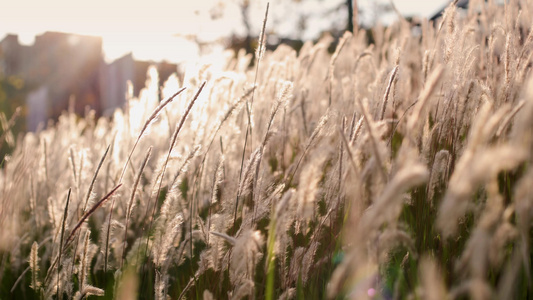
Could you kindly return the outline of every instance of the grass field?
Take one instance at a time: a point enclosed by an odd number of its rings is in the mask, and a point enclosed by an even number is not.
[[[452,5],[434,25],[424,22],[414,30],[405,19],[386,28],[372,28],[372,44],[364,30],[342,36],[333,54],[328,52],[332,38],[306,43],[298,53],[286,46],[265,52],[262,34],[256,58],[241,52],[187,70],[182,81],[172,76],[162,88],[153,74],[139,98],[130,97],[124,109],[117,109],[112,118],[95,119],[90,113],[82,118],[65,112],[52,127],[19,137],[14,153],[5,159],[0,174],[0,299],[68,299],[73,298],[138,299],[507,299],[532,299],[533,145],[533,2],[520,0],[501,7],[491,3],[459,15]]]

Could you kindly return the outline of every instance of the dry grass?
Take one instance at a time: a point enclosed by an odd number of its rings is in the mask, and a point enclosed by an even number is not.
[[[162,90],[168,100],[159,101],[157,80],[152,80],[138,98],[129,99],[125,109],[117,109],[111,119],[78,118],[66,112],[53,127],[20,138],[12,155],[5,160],[0,175],[0,299],[85,298],[90,295],[124,299],[204,298],[209,299],[273,298],[434,299],[453,298],[492,299],[532,298],[531,227],[533,220],[533,159],[533,44],[531,0],[514,0],[502,8],[489,3],[460,16],[452,6],[435,25],[423,20],[419,31],[404,20],[387,28],[379,26],[371,30],[372,44],[365,30],[343,36],[333,55],[327,51],[331,38],[305,43],[299,54],[285,45],[270,53],[261,44],[254,68],[247,67],[252,57],[241,52],[216,62],[187,70],[183,82],[172,76]]]

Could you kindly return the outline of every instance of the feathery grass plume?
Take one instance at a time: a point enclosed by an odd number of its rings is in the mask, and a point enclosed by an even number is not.
[[[325,155],[321,155],[311,160],[311,161],[301,173],[298,185],[303,185],[297,191],[298,196],[297,213],[300,220],[307,222],[315,215],[315,201],[319,188],[319,183],[323,175],[323,165],[327,158]]]
[[[89,251],[90,243],[90,237],[91,231],[87,230],[85,234],[84,242],[83,246],[82,257],[80,262],[79,277],[79,291],[83,291],[86,284],[86,281],[89,267],[90,267]]]
[[[446,27],[446,36],[445,41],[444,60],[447,64],[451,58],[451,56],[454,52],[455,48],[455,44],[457,39],[457,34],[458,30],[456,30],[457,25],[456,22],[456,5],[459,0],[454,0],[454,2],[449,5],[445,10],[443,15],[443,19],[439,29],[439,33],[443,25],[447,26]]]
[[[526,159],[526,154],[522,149],[514,147],[510,145],[503,145],[472,153],[467,149],[456,165],[455,170],[450,179],[447,190],[440,206],[437,218],[437,226],[446,238],[455,234],[458,224],[457,220],[465,214],[469,209],[469,205],[468,199],[480,184],[495,176],[502,171],[509,171],[514,169]],[[498,160],[493,159],[498,156]]]
[[[275,118],[280,108],[286,108],[288,101],[291,96],[293,87],[293,83],[289,81],[284,81],[279,91],[276,102],[272,108],[269,119],[266,131],[261,145],[259,149],[259,154],[256,162],[255,162],[255,172],[252,184],[252,190],[251,188],[252,195],[252,199],[254,202],[254,197],[253,192],[256,188],[258,180],[261,163],[264,152],[264,149],[272,136],[271,128]],[[255,218],[255,208],[254,210],[254,220]]]
[[[192,149],[191,150],[188,155],[185,159],[176,173],[170,185],[170,193],[177,192],[178,188],[180,175],[181,175],[186,172],[189,165],[191,161],[201,149],[201,145],[197,145]]]
[[[363,128],[364,117],[360,117],[359,120],[355,126],[356,127],[352,127],[351,133],[349,141],[350,146],[353,145],[359,136],[362,128]]]
[[[509,91],[511,83],[511,54],[512,56],[511,49],[511,35],[507,33],[505,47],[505,51],[503,56],[504,64],[504,78],[503,87],[500,94],[500,102],[503,103],[507,103],[509,99],[508,100],[509,95]]]
[[[523,107],[520,112],[516,117],[515,126],[514,124],[512,135],[512,140],[523,147],[530,148],[532,147],[533,139],[531,132],[531,128],[533,125],[533,73],[529,78],[525,84],[526,86],[524,94],[524,98],[525,102]]]
[[[419,119],[424,118],[425,121],[425,112],[427,108],[429,99],[442,79],[445,69],[442,65],[438,65],[432,72],[429,77],[414,107],[413,112],[409,118],[407,122],[408,131],[414,133],[415,137],[418,132],[421,120]]]
[[[254,178],[255,173],[258,164],[261,159],[262,154],[261,151],[261,147],[258,147],[250,156],[250,158],[244,170],[242,178],[239,184],[239,187],[237,193],[239,197],[245,197],[251,193],[253,188]],[[239,203],[236,203],[236,210],[237,212],[237,207]]]
[[[83,210],[84,214],[87,208],[87,207],[90,203],[89,201],[92,195],[94,187],[95,182],[100,170],[103,163],[109,151],[111,145],[108,145],[108,146],[97,167],[88,189],[85,199]]]
[[[433,206],[435,193],[438,184],[446,181],[447,175],[448,166],[450,161],[450,154],[448,150],[440,150],[435,156],[431,170],[429,175],[429,179],[427,187],[427,198]]]
[[[263,140],[263,147],[265,146],[268,135],[276,115],[281,107],[282,108],[287,106],[289,100],[292,95],[293,87],[293,83],[290,81],[284,81],[281,83],[281,87],[278,93],[276,102],[272,108],[271,111],[264,139]]]
[[[430,68],[431,58],[430,60],[431,53],[430,55],[431,51],[429,50],[425,50],[422,63],[423,82],[427,82],[426,81]]]
[[[30,260],[31,258],[31,250],[30,252],[30,256],[28,261],[30,264],[20,275],[15,282],[11,288],[10,292],[13,293],[15,290],[18,284],[24,278],[25,278],[26,273],[32,269]],[[49,240],[53,239],[50,237],[46,239],[41,243],[43,244],[48,240]],[[39,281],[39,286],[40,288],[41,284]],[[38,276],[39,276],[38,272],[37,275]],[[41,291],[40,289],[39,291]],[[31,289],[31,286],[30,287]]]
[[[268,235],[267,246],[266,270],[267,278],[265,295],[265,299],[269,300],[273,299],[274,284],[275,270],[275,255],[274,251],[276,231],[276,219],[274,214],[270,220]]]
[[[328,122],[329,118],[329,111],[327,111],[321,118],[318,123],[310,137],[305,148],[304,147],[304,151],[297,162],[292,172],[292,173],[288,179],[288,183],[285,188],[290,188],[293,179],[297,171],[299,166],[313,144],[317,138],[319,138],[321,133],[326,126]]]
[[[388,84],[385,91],[382,102],[382,106],[379,118],[380,121],[383,120],[385,113],[388,101],[391,88],[396,76],[399,69],[399,65],[396,65],[392,71],[391,71],[389,79]]]
[[[335,64],[337,60],[340,53],[344,47],[347,42],[352,38],[352,33],[348,31],[346,31],[340,39],[335,51],[331,57],[331,59],[329,65],[329,70],[326,79],[327,81],[329,78],[329,106],[331,106],[332,102],[333,86],[334,80],[334,76]]]
[[[130,267],[125,270],[117,280],[118,282],[116,291],[115,295],[115,299],[122,300],[133,300],[138,299],[138,276],[136,272]]]
[[[132,211],[136,192],[142,175],[152,152],[152,148],[150,146],[138,172],[134,183],[129,201],[128,200],[126,215],[124,238],[122,250],[121,263],[121,267],[123,266],[123,262],[125,254],[126,243],[127,237],[128,227],[131,216]]]
[[[403,204],[401,195],[410,189],[419,185],[427,181],[428,177],[428,172],[425,166],[419,163],[413,162],[410,165],[405,167],[398,171],[392,179],[387,185],[382,193],[374,203],[365,213],[362,220],[361,233],[368,232],[370,230],[377,229],[385,223],[395,221],[401,212],[401,207]]]
[[[95,194],[93,192],[94,185],[98,174],[103,163],[106,157],[110,147],[110,145],[108,145],[105,152],[100,161],[94,174],[87,192],[83,206],[82,213],[83,214],[85,213],[90,202],[91,197],[95,197]],[[79,242],[79,236],[78,236],[76,244],[75,244],[73,256],[76,257],[77,250]],[[79,180],[81,181],[81,165],[80,168],[80,176]],[[76,210],[78,211],[80,203],[79,201],[78,203],[78,207]],[[71,157],[73,157],[72,154],[71,152]],[[80,184],[78,184],[79,188]],[[78,191],[79,193],[79,189],[78,187]],[[78,216],[79,218],[79,214],[78,212]],[[80,285],[80,289],[81,291],[81,287]]]
[[[50,276],[51,280],[50,284],[45,284],[46,280],[46,277],[44,283],[42,284],[46,287],[44,290],[44,298],[47,299],[52,299],[52,295],[57,295],[57,288],[58,286],[62,292],[65,288],[65,285],[72,283],[66,280],[62,280],[58,281],[58,278],[55,276]],[[69,268],[65,267],[60,273],[64,275],[66,270]],[[62,279],[65,276],[61,276]]]
[[[41,284],[39,280],[39,270],[40,272],[39,264],[38,247],[39,249],[38,243],[34,241],[31,248],[30,257],[29,262],[32,273],[32,279],[30,287],[37,293],[40,289]]]
[[[62,221],[60,238],[59,242],[57,270],[57,294],[60,300],[61,298],[62,300],[62,291],[60,291],[60,287],[59,283],[60,281],[61,259],[63,250],[64,242],[64,236],[65,230],[67,226],[66,222],[67,222],[69,204],[70,200],[71,193],[71,189],[69,188],[68,192]]]
[[[167,221],[167,223],[163,224],[164,228],[162,226],[161,231],[162,231],[160,235],[156,236],[156,240],[154,241],[153,256],[153,260],[155,265],[160,267],[165,265],[168,255],[168,253],[173,244],[176,237],[180,235],[180,230],[183,219],[182,214],[178,214],[171,220]]]
[[[225,158],[223,155],[220,159],[218,164],[215,170],[211,194],[211,197],[208,204],[209,206],[208,210],[207,229],[209,231],[211,231],[211,217],[213,205],[218,201],[220,189],[222,183],[224,179],[224,166]],[[207,235],[206,240],[207,244],[209,244],[209,235]]]
[[[379,262],[387,262],[389,258],[389,252],[395,247],[399,245],[404,246],[408,251],[409,255],[413,256],[416,260],[417,255],[414,242],[412,237],[408,233],[403,230],[399,228],[393,228],[389,227],[384,230],[377,238],[377,257]]]
[[[81,149],[79,157],[80,155],[79,161],[80,159],[78,175],[76,185],[77,203],[76,210],[77,212],[81,203],[81,186],[84,175],[84,168],[85,156],[86,154],[84,150],[82,150]],[[79,216],[79,211],[78,214]]]
[[[48,216],[50,220],[50,224],[54,229],[59,227],[60,225],[60,221],[56,219],[56,212],[52,197],[48,197],[46,201],[47,201],[47,208]],[[59,231],[56,231],[54,235],[54,239],[56,238]]]
[[[337,192],[337,203],[334,205],[336,206],[340,205],[342,196],[342,187],[343,187],[342,183],[344,171],[343,167],[344,155],[344,147],[347,142],[345,137],[344,135],[346,131],[346,128],[347,120],[345,116],[341,124],[341,128],[339,129],[342,137],[340,142],[339,145],[338,171],[338,175]],[[352,120],[352,124],[355,120],[355,113]],[[352,156],[349,157],[352,158]]]
[[[156,270],[154,286],[154,290],[155,296],[154,294],[154,299],[159,300],[163,300],[167,298],[166,292],[165,291],[165,287],[167,283],[168,279],[168,275],[164,274],[163,274],[157,270]]]
[[[257,83],[258,74],[259,68],[260,63],[263,57],[266,50],[266,26],[268,17],[269,7],[269,2],[267,2],[267,8],[266,6],[265,16],[263,20],[262,27],[259,37],[258,46],[256,50],[256,67],[254,81],[253,86],[255,87]],[[248,113],[248,118],[249,116],[247,132],[251,130],[251,126],[250,117],[252,113],[253,109],[253,105],[255,93],[255,89],[253,89],[250,104],[248,109],[247,105]],[[245,143],[246,146],[246,140]]]
[[[253,295],[255,285],[254,281],[248,279],[244,279],[238,286],[236,286],[234,291],[231,296],[231,300],[236,300],[246,298],[244,297],[249,296]]]
[[[178,95],[186,89],[182,88],[171,97],[168,100],[164,101],[157,107],[144,125],[129,155],[120,177],[119,182],[121,182],[126,169],[129,162],[137,144],[144,132],[148,126],[157,116],[165,106],[169,103]],[[179,124],[174,133],[168,155],[166,160],[165,167],[168,162],[170,155],[178,134],[185,121],[185,119],[192,107],[199,94],[204,87],[206,83],[205,81],[201,86],[198,92],[189,105],[182,118]],[[111,221],[114,205],[114,197],[113,199],[109,214],[107,231],[106,238],[105,249],[104,272],[107,272],[108,255],[109,243],[109,238]],[[161,177],[161,181],[159,185],[157,196],[159,195],[164,174],[164,167]],[[151,227],[151,221],[150,223],[150,229]],[[155,205],[154,206],[154,212],[155,210]]]
[[[207,82],[208,81],[203,81],[195,95],[187,107],[174,131],[170,145],[169,150],[169,156],[174,147],[177,140],[177,138],[191,110],[195,103],[205,86]]]
[[[125,258],[126,263],[131,267],[135,267],[138,273],[142,260],[141,259],[142,248],[146,247],[146,242],[151,243],[151,241],[147,241],[142,237],[138,237],[135,241],[128,252]]]
[[[511,52],[511,36],[509,33],[506,38],[505,51],[504,67],[505,69],[505,81],[504,79],[505,84],[505,88],[506,90],[509,86],[511,79],[511,65],[510,67],[511,61],[510,62]]]
[[[68,246],[73,237],[76,232],[81,226],[89,216],[90,216],[105,202],[123,185],[119,184],[100,200],[93,205],[80,219],[77,223],[76,225],[69,235],[64,244]]]
[[[372,149],[374,153],[374,157],[378,165],[377,169],[378,169],[379,173],[384,181],[386,181],[388,176],[387,177],[386,167],[383,163],[384,161],[382,152],[383,148],[380,142],[376,136],[375,129],[375,123],[370,114],[368,110],[367,101],[366,99],[362,100],[359,98],[357,98],[357,102],[362,113],[364,118],[365,124],[366,124],[371,143]]]
[[[510,299],[524,293],[516,288],[517,278],[522,270],[521,270],[520,266],[523,262],[525,272],[529,272],[529,269],[524,266],[529,266],[529,260],[522,262],[522,255],[519,255],[520,249],[514,248],[510,258],[507,263],[503,271],[502,278],[499,280],[497,288],[498,288],[497,299]],[[528,278],[529,282],[531,280]]]
[[[361,172],[360,167],[357,163],[354,155],[352,152],[350,144],[346,139],[345,135],[344,137],[344,132],[341,131],[340,134],[341,138],[341,142],[343,143],[347,153],[349,157],[349,160],[354,172],[359,173]]]
[[[70,147],[69,150],[69,155],[70,153],[69,160],[73,176],[73,181],[75,184],[78,180],[77,181],[77,176],[75,160],[73,149],[73,147]]]
[[[519,234],[517,229],[507,220],[502,220],[501,224],[497,227],[491,239],[488,253],[490,265],[494,268],[499,268],[504,261],[506,252],[506,247],[516,240]]]
[[[143,126],[128,156],[128,158],[124,166],[120,177],[119,182],[121,182],[127,167],[130,161],[134,151],[137,145],[144,133],[148,127],[157,117],[160,113],[167,105],[173,101],[175,97],[176,97],[183,92],[186,88],[184,87],[179,90],[170,97],[168,99],[164,100],[160,103],[149,117]]]
[[[526,67],[529,61],[533,52],[530,52],[529,58],[528,60],[526,56],[528,50],[531,51],[531,47],[529,47],[530,45],[533,41],[533,23],[529,29],[529,33],[523,44],[522,49],[519,55],[518,54],[518,59],[515,72],[516,70],[518,75],[516,77],[520,83],[523,79],[523,76],[521,75],[522,71],[520,70],[521,66],[523,71]],[[524,58],[526,58],[526,62],[525,60],[522,64]]]
[[[310,276],[314,261],[315,261],[315,255],[320,244],[320,243],[315,240],[311,242],[311,243],[305,252],[305,253],[302,258],[301,269],[302,282],[305,284],[307,283]]]
[[[35,224],[38,227],[42,226],[41,225],[40,219],[39,217],[39,213],[37,210],[36,196],[35,189],[34,179],[33,174],[30,174],[30,188],[29,186],[30,192],[30,209],[32,214],[34,218]]]
[[[478,59],[479,59],[476,54],[478,53],[480,48],[479,45],[475,45],[470,48],[464,60],[465,64],[466,65],[462,68],[458,78],[462,79],[466,79],[470,76],[474,76],[471,73],[475,71],[474,64]]]
[[[267,8],[266,6],[265,16],[263,20],[262,28],[260,33],[260,37],[257,50],[256,51],[257,61],[261,60],[265,52],[266,48],[266,25],[268,17],[269,6],[269,2],[267,2]]]
[[[220,159],[218,164],[215,170],[213,181],[210,203],[210,205],[211,205],[217,202],[218,198],[218,194],[222,183],[224,178],[224,168],[225,158],[223,155]]]
[[[305,248],[303,247],[297,247],[293,252],[291,259],[290,265],[287,271],[290,283],[296,282],[299,278],[301,278],[302,273],[301,275],[302,260],[305,253]]]
[[[449,295],[449,299],[456,299],[463,295],[468,294],[471,298],[475,300],[492,299],[493,297],[493,293],[492,288],[488,285],[486,281],[478,278],[467,280],[463,282],[458,286],[450,290]]]
[[[239,177],[239,182],[241,182],[243,177],[243,173],[244,159],[247,146],[248,142],[248,136],[252,134],[252,120],[253,106],[255,94],[255,88],[252,91],[251,100],[246,102],[247,116],[248,116],[247,125],[244,143],[243,148],[241,161],[241,165]],[[267,1],[267,6],[260,36],[259,43],[256,54],[256,67],[253,86],[255,87],[257,84],[258,75],[259,71],[259,66],[264,53],[266,49],[266,37],[265,39],[266,31],[265,32],[268,15],[269,3]],[[238,192],[235,202],[235,206],[234,223],[235,223],[237,216],[237,210],[239,203],[239,198],[240,196]]]
[[[179,134],[192,108],[205,86],[207,82],[204,80],[193,98],[190,102],[182,116],[172,136],[169,148],[161,173],[159,182],[158,187],[154,201],[157,201],[161,192],[162,184],[166,169],[173,149],[176,143]],[[154,202],[153,208],[148,227],[148,231],[151,231],[154,218],[157,206]],[[147,256],[149,252],[149,244],[150,243],[146,242],[146,247],[144,252],[144,256]],[[150,207],[151,198],[149,199],[148,207]],[[106,244],[106,248],[108,247]],[[147,237],[148,240],[148,234]]]
[[[233,286],[239,287],[253,279],[254,270],[257,264],[262,259],[262,253],[261,251],[264,241],[262,234],[258,231],[248,229],[244,231],[236,239],[231,256],[231,261],[229,271],[230,279]],[[252,286],[250,291],[253,290],[253,280],[252,282]]]
[[[500,106],[498,110],[493,113],[492,115],[483,126],[483,128],[481,131],[481,143],[488,143],[494,136],[497,132],[497,130],[502,123],[504,119],[511,111],[511,106],[509,103],[505,103]]]
[[[500,124],[497,131],[496,132],[496,137],[500,137],[503,132],[504,132],[511,122],[514,117],[520,110],[525,104],[525,100],[521,100],[508,114],[505,118]]]
[[[279,297],[278,300],[285,300],[294,299],[296,295],[297,291],[296,288],[289,288],[283,292]]]
[[[423,291],[423,298],[430,300],[438,300],[447,298],[447,293],[444,280],[441,275],[442,271],[435,260],[425,255],[421,260],[419,270],[419,277],[421,280]]]
[[[79,291],[75,294],[74,299],[79,300],[86,298],[88,296],[92,295],[100,297],[105,295],[105,291],[102,289],[89,285],[85,285],[81,292]]]
[[[211,145],[215,139],[216,136],[222,127],[223,125],[229,118],[233,113],[234,111],[238,109],[241,105],[252,93],[252,92],[258,87],[254,86],[253,87],[246,89],[242,96],[238,99],[226,110],[216,128],[210,136],[211,136],[209,145],[206,152],[209,150]]]
[[[472,233],[467,242],[464,249],[456,263],[454,269],[455,269],[455,273],[464,278],[466,277],[483,279],[487,273],[489,265],[488,248],[490,245],[490,234],[487,229],[481,226],[477,226]]]
[[[214,300],[214,298],[212,294],[209,290],[205,289],[207,290],[204,290],[203,294],[202,299],[207,300]]]
[[[122,220],[118,218],[111,221],[112,223],[110,227],[111,232],[109,234],[110,238],[109,245],[110,243],[109,254],[113,256],[114,264],[112,265],[116,268],[120,267],[120,257],[122,254],[121,248],[122,244],[122,238],[124,234],[125,225],[120,221]],[[102,233],[106,233],[107,234],[106,229],[102,229]]]

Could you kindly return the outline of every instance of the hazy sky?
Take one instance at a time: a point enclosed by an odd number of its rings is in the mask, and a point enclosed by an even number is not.
[[[32,43],[35,35],[47,31],[59,31],[102,36],[106,60],[112,60],[132,51],[137,59],[165,59],[173,61],[181,61],[196,56],[198,50],[194,43],[176,35],[180,34],[184,36],[196,34],[202,41],[211,40],[234,33],[242,35],[245,31],[238,5],[242,0],[159,0],[142,1],[138,0],[93,0],[89,1],[69,0],[11,0],[0,3],[0,40],[8,33],[18,34],[21,43]],[[276,30],[279,35],[284,36],[294,34],[299,14],[308,14],[307,30],[298,37],[306,39],[311,38],[331,26],[332,20],[344,25],[347,10],[335,10],[345,0],[302,0],[298,1],[282,0],[270,0],[269,28]],[[423,1],[395,0],[396,7],[405,15],[414,15],[429,16],[445,4],[446,0]],[[253,30],[258,32],[261,25],[267,0],[250,0],[250,18]],[[370,11],[376,1],[370,0],[358,0],[362,10]],[[329,18],[322,17],[324,11],[332,11]],[[217,15],[221,17],[213,21],[212,17]]]

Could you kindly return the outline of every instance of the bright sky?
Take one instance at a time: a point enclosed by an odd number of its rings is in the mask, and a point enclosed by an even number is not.
[[[106,60],[111,61],[131,51],[135,58],[143,60],[160,60],[164,59],[175,62],[193,59],[198,56],[198,45],[184,37],[197,34],[200,41],[212,41],[235,33],[241,35],[245,33],[238,4],[244,0],[93,0],[89,1],[69,0],[10,0],[0,3],[0,40],[8,33],[18,34],[20,43],[31,44],[35,35],[48,31],[59,31],[102,36]],[[338,10],[332,13],[333,17],[326,19],[320,15],[325,11],[332,11],[346,0],[302,0],[298,1],[280,0],[270,0],[270,10],[268,22],[268,28],[276,30],[280,36],[291,36],[298,24],[298,14],[308,14],[307,30],[302,34],[304,39],[313,38],[321,31],[331,26],[332,19],[338,22],[345,22],[346,10]],[[446,0],[428,1],[395,0],[396,7],[405,15],[414,15],[429,16],[445,4]],[[263,18],[267,0],[250,0],[250,18],[253,31],[258,35]],[[371,10],[376,1],[370,0],[358,0],[362,10]],[[218,13],[221,17],[215,20],[210,18]]]

